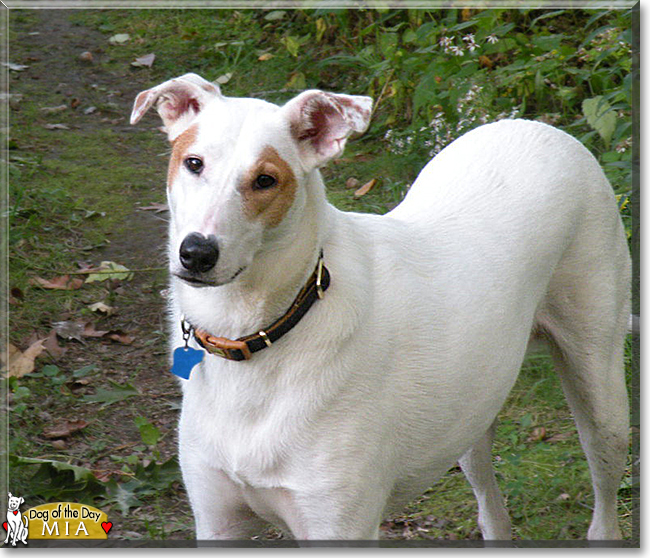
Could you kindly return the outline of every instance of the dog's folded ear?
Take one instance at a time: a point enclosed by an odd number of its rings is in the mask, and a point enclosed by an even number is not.
[[[372,101],[371,97],[337,94],[314,90],[309,90],[299,95],[284,105],[283,109],[289,122],[291,133],[298,146],[307,166],[313,168],[321,166],[333,158],[340,155],[349,136],[353,133],[362,133],[368,128],[371,115]]]
[[[130,120],[131,124],[136,124],[154,103],[171,141],[178,136],[189,124],[196,114],[200,112],[208,102],[221,94],[218,86],[193,73],[189,73],[167,81],[151,89],[143,91],[136,96]]]

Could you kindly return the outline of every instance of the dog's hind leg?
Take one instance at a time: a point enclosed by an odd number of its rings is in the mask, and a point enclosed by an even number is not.
[[[575,419],[581,443],[588,460],[594,491],[594,512],[587,538],[598,540],[621,539],[617,514],[617,493],[626,463],[628,444],[629,414],[624,365],[624,345],[629,315],[629,264],[623,240],[615,249],[613,244],[596,253],[603,258],[594,258],[594,247],[574,246],[560,263],[551,281],[546,299],[536,316],[537,328],[546,334],[565,395]]]
[[[504,504],[504,500],[497,484],[492,464],[491,450],[496,426],[495,421],[486,432],[462,457],[459,461],[459,465],[472,487],[478,503],[478,523],[485,540],[511,540],[511,525],[509,516]]]

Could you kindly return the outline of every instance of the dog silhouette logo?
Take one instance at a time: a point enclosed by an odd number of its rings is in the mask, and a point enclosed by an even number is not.
[[[8,501],[6,518],[6,522],[3,522],[3,526],[7,532],[4,542],[6,546],[10,541],[12,546],[16,546],[17,542],[21,542],[27,546],[28,528],[28,518],[22,515],[20,508],[21,504],[24,503],[24,498],[14,496],[8,492]]]

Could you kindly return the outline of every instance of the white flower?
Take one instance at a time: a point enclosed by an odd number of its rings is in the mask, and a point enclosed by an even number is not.
[[[463,37],[463,41],[471,43],[473,43],[475,42],[475,38],[473,34],[469,34]]]
[[[455,56],[464,56],[464,52],[463,52],[462,48],[461,48],[457,46],[452,46],[451,45],[450,50]]]
[[[492,34],[493,35],[489,35],[486,39],[488,43],[494,44],[498,42],[499,42],[498,36],[497,38],[496,35]]]
[[[453,40],[451,37],[447,37],[445,36],[440,39],[439,44],[442,46],[447,47],[452,45]]]

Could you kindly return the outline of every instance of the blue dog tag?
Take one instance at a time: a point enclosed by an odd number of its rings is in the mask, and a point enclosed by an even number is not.
[[[173,363],[171,372],[175,375],[186,380],[188,379],[193,368],[204,359],[204,351],[185,346],[176,348],[173,354]]]

